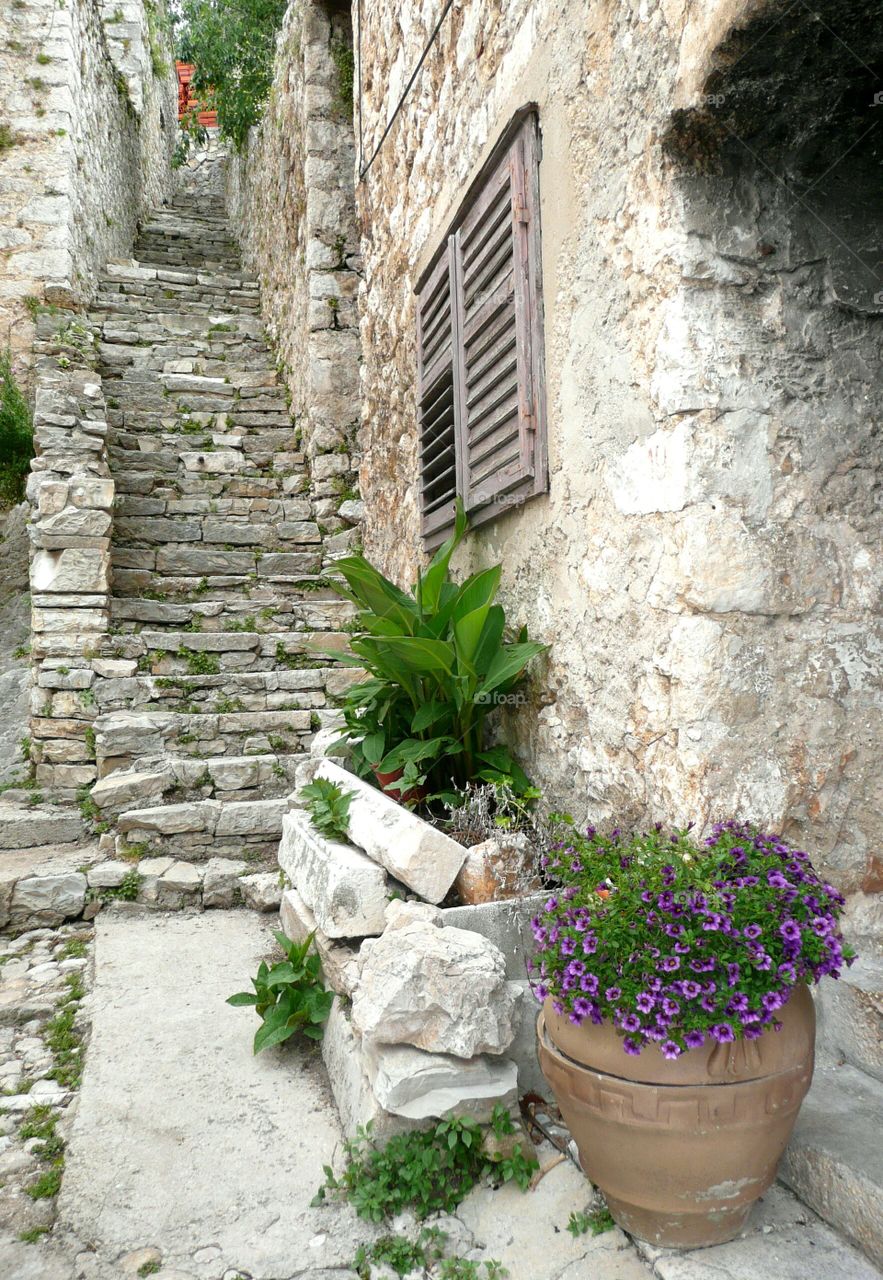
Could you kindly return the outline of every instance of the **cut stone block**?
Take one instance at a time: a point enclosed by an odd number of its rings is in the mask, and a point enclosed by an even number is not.
[[[511,899],[522,895],[526,892],[536,892],[541,886],[534,872],[532,851],[523,835],[517,833],[506,839],[489,839],[467,849],[466,856],[454,883],[454,887],[463,905],[480,904]]]
[[[322,973],[325,985],[341,996],[351,996],[358,981],[358,956],[355,948],[330,939],[319,927],[314,915],[296,889],[290,889],[283,892],[280,907],[280,922],[282,930],[291,941],[302,943],[313,933],[313,945],[322,962]]]
[[[245,904],[255,910],[262,912],[274,911],[279,909],[282,891],[278,872],[263,872],[242,877],[240,882]]]
[[[129,771],[112,773],[96,782],[91,791],[91,797],[101,810],[117,810],[140,802],[159,799],[165,790],[174,785],[170,769],[158,768],[151,770]]]
[[[231,908],[241,900],[240,876],[247,870],[248,864],[241,860],[213,858],[206,863],[203,880],[203,906],[207,908]]]
[[[93,888],[115,888],[119,886],[129,871],[133,869],[132,865],[118,860],[110,860],[90,868],[87,874],[88,887]]]
[[[286,799],[269,799],[267,800],[231,802],[222,802],[215,830],[216,836],[243,835],[281,835],[283,817],[288,807]]]
[[[517,1066],[509,1058],[492,1058],[482,1055],[466,1060],[448,1055],[433,1054],[405,1045],[372,1046],[365,1056],[366,1066],[376,1100],[386,1111],[414,1120],[439,1118],[451,1113],[466,1114],[481,1120],[489,1118],[496,1104],[512,1105],[517,1099]]]
[[[349,837],[355,844],[421,897],[432,903],[439,903],[450,889],[466,855],[465,848],[370,785],[328,760],[323,760],[317,770],[317,776],[332,781],[353,795],[349,810]]]
[[[353,1138],[359,1128],[371,1122],[374,1138],[384,1140],[396,1134],[424,1126],[385,1111],[376,1100],[363,1062],[361,1041],[354,1029],[341,1000],[338,995],[333,1002],[329,1018],[325,1025],[321,1048],[322,1058],[328,1073],[330,1087],[337,1107],[342,1131],[347,1138]]]
[[[522,980],[526,975],[526,960],[534,955],[535,945],[529,921],[547,900],[548,893],[508,901],[446,908],[441,911],[443,925],[476,932],[491,941],[505,956],[508,978]]]
[[[482,1053],[503,1054],[514,1039],[522,993],[517,984],[507,982],[504,957],[497,947],[479,935],[459,929],[438,927],[431,922],[419,920],[390,929],[369,947],[362,966],[360,981],[353,998],[353,1022],[359,1033],[374,1043],[411,1045],[433,1053],[444,1053],[467,1059]]]
[[[326,840],[313,828],[308,813],[295,810],[285,815],[279,853],[279,863],[293,885],[313,912],[320,927],[329,938],[362,937],[382,933],[385,924],[384,913],[387,902],[387,882],[382,867],[351,846]]]

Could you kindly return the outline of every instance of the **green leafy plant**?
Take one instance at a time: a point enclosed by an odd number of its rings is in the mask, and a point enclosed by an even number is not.
[[[345,841],[348,835],[349,823],[349,808],[355,793],[348,791],[344,792],[340,786],[326,779],[316,778],[313,782],[301,788],[299,796],[304,803],[314,827],[327,838]]]
[[[352,1266],[362,1280],[370,1280],[372,1273],[371,1264],[388,1268],[401,1278],[416,1269],[429,1267],[443,1256],[443,1245],[447,1235],[436,1228],[424,1228],[414,1241],[403,1235],[384,1235],[369,1245],[362,1245],[358,1249]]]
[[[302,943],[293,942],[279,931],[274,936],[286,955],[284,960],[271,966],[262,962],[252,983],[255,992],[240,992],[229,997],[226,1002],[233,1006],[252,1006],[263,1021],[254,1038],[254,1053],[283,1042],[298,1032],[311,1040],[321,1040],[333,999],[333,993],[326,990],[321,977],[321,962],[317,953],[310,954],[314,935],[310,934]]]
[[[501,578],[500,564],[457,583],[450,578],[450,559],[468,530],[462,504],[458,503],[454,530],[409,593],[398,589],[361,555],[342,558],[333,565],[344,579],[334,589],[357,606],[349,653],[335,651],[333,656],[344,664],[368,668],[369,678],[351,686],[340,701],[345,727],[342,741],[350,744],[354,766],[364,778],[375,772],[402,776],[386,785],[402,794],[424,787],[447,803],[455,803],[468,784],[480,781],[503,784],[522,794],[531,783],[505,747],[487,745],[487,716],[496,706],[511,704],[529,663],[548,647],[529,640],[526,630],[507,640],[505,611],[495,601]]]
[[[287,6],[287,0],[184,0],[181,7],[182,29],[178,55],[196,65],[190,87],[205,109],[217,108],[219,132],[239,149],[243,146],[249,129],[258,122],[272,85],[276,36]]]
[[[608,1208],[602,1205],[589,1212],[575,1211],[570,1214],[566,1229],[575,1238],[590,1232],[595,1236],[613,1228],[615,1224]]]
[[[525,1191],[538,1164],[524,1153],[521,1142],[515,1142],[507,1152],[490,1150],[484,1145],[481,1127],[469,1117],[453,1117],[439,1122],[433,1129],[393,1136],[385,1146],[374,1145],[370,1123],[346,1144],[347,1165],[339,1180],[328,1165],[323,1168],[327,1179],[312,1202],[320,1205],[330,1191],[349,1200],[359,1215],[377,1223],[409,1208],[421,1219],[435,1212],[453,1212],[472,1188],[485,1176],[499,1183],[513,1181]],[[498,1104],[493,1113],[491,1127],[496,1138],[510,1137],[516,1131],[506,1109]]]
[[[29,407],[13,375],[10,350],[0,351],[0,506],[9,506],[23,500],[26,481],[34,451],[32,421]]]

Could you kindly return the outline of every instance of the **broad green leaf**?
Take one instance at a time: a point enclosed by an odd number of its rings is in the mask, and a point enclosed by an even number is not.
[[[288,1039],[296,1032],[297,1028],[287,1026],[284,1022],[278,1025],[273,1025],[265,1021],[254,1037],[253,1049],[254,1055],[265,1049]]]
[[[460,664],[466,667],[470,674],[474,674],[473,658],[478,649],[489,611],[489,605],[483,605],[458,619],[454,625],[457,655]]]
[[[460,589],[455,600],[452,615],[455,620],[463,617],[474,610],[484,605],[491,605],[499,588],[502,566],[496,565],[469,578]]]
[[[418,708],[411,721],[411,729],[414,734],[419,733],[445,716],[450,714],[450,705],[437,700],[432,700]]]
[[[239,992],[227,998],[226,1003],[234,1007],[241,1006],[255,1006],[258,1002],[258,996],[254,994],[246,992]]]
[[[453,669],[454,657],[451,645],[442,641],[416,637],[403,637],[398,639],[390,638],[384,642],[391,655],[407,665],[412,671],[423,673],[432,673],[442,671],[449,675]]]
[[[478,692],[487,694],[522,672],[531,660],[546,650],[547,646],[533,642],[506,645],[496,655]]]

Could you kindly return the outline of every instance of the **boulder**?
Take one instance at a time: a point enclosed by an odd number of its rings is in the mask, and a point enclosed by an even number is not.
[[[519,832],[505,838],[492,838],[470,847],[453,885],[463,905],[472,905],[508,899],[537,891],[542,888],[533,864],[533,854],[525,836]]]
[[[353,998],[353,1024],[366,1040],[378,1044],[408,1044],[432,1053],[450,1054],[467,1059],[482,1053],[503,1054],[515,1036],[522,993],[516,984],[507,982],[505,959],[497,947],[479,935],[459,929],[440,927],[430,921],[417,920],[389,930],[369,948],[362,967],[360,981]]]
[[[284,816],[278,863],[313,912],[320,928],[330,938],[353,938],[381,934],[385,926],[384,912],[387,904],[387,883],[383,869],[364,854],[348,845],[327,840],[314,829],[306,811],[294,810]]]
[[[465,848],[381,792],[329,760],[322,760],[316,775],[331,781],[353,794],[349,809],[349,839],[421,897],[432,903],[439,903],[449,891],[466,855]]]
[[[467,1060],[449,1055],[430,1053],[405,1045],[378,1045],[366,1053],[366,1066],[376,1100],[385,1111],[414,1120],[422,1120],[454,1113],[470,1115],[478,1119],[488,1119],[496,1104],[512,1105],[517,1099],[517,1066],[507,1058],[493,1058],[482,1055]]]
[[[30,876],[18,881],[13,892],[10,908],[10,918],[12,923],[42,924],[52,926],[82,914],[87,886],[86,876],[79,872],[71,871],[54,875]]]

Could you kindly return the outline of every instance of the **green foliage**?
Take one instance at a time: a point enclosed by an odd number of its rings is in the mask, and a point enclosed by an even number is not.
[[[450,559],[468,529],[462,505],[458,503],[455,528],[409,594],[399,589],[359,554],[334,562],[345,583],[334,583],[336,592],[359,607],[352,629],[351,653],[335,651],[333,656],[346,665],[368,668],[369,678],[351,686],[340,700],[346,729],[342,740],[351,744],[354,766],[363,777],[375,770],[402,775],[391,787],[401,794],[422,786],[448,803],[455,802],[470,782],[501,783],[522,794],[531,784],[504,746],[489,747],[485,741],[487,715],[495,706],[511,702],[529,662],[547,647],[528,640],[526,629],[507,641],[505,612],[495,601],[502,573],[499,564],[457,583],[450,579]]]
[[[18,1239],[25,1243],[36,1243],[40,1238],[48,1233],[50,1229],[47,1225],[33,1227],[19,1233]]]
[[[206,651],[195,651],[183,646],[178,651],[176,657],[186,662],[188,670],[191,675],[215,675],[220,673],[220,661],[217,655]]]
[[[137,1275],[140,1277],[147,1277],[156,1274],[162,1269],[162,1264],[158,1261],[153,1259],[145,1262],[138,1268]]]
[[[485,1176],[498,1183],[512,1181],[526,1191],[537,1163],[524,1155],[521,1144],[516,1142],[507,1156],[486,1151],[480,1126],[469,1117],[454,1117],[440,1122],[432,1130],[396,1135],[382,1148],[373,1144],[370,1123],[346,1144],[348,1160],[344,1173],[338,1180],[329,1165],[324,1167],[326,1180],[312,1203],[319,1205],[330,1191],[348,1199],[360,1216],[378,1223],[410,1208],[421,1219],[435,1212],[453,1212],[471,1189]],[[494,1108],[491,1126],[496,1138],[513,1135],[514,1127],[506,1109],[500,1105]]]
[[[85,993],[79,974],[69,974],[66,979],[68,993],[58,1002],[56,1014],[46,1026],[46,1043],[53,1055],[54,1064],[49,1076],[68,1088],[77,1088],[80,1084],[82,1035],[75,1026],[77,1008]]]
[[[345,841],[348,835],[349,825],[349,808],[355,793],[350,791],[344,792],[340,786],[326,779],[316,778],[313,782],[301,788],[299,796],[304,803],[314,827],[326,838]]]
[[[8,124],[4,122],[0,122],[0,154],[9,149],[19,144],[22,140],[21,136],[14,133]]]
[[[34,451],[32,421],[29,407],[13,376],[10,351],[0,352],[0,506],[9,506],[23,500],[27,477]],[[4,149],[2,130],[0,125],[0,153]]]
[[[337,95],[340,107],[346,111],[351,112],[353,107],[355,62],[352,44],[343,38],[332,39],[330,50],[337,73]]]
[[[333,999],[333,993],[326,990],[321,977],[321,962],[317,953],[310,954],[314,935],[310,934],[302,943],[291,942],[282,932],[276,932],[275,937],[285,953],[286,959],[271,966],[262,961],[252,984],[256,991],[235,993],[226,1002],[233,1006],[253,1006],[263,1022],[254,1037],[254,1053],[283,1042],[298,1032],[312,1040],[321,1040]]]
[[[448,1234],[434,1227],[425,1227],[414,1241],[403,1235],[384,1235],[369,1245],[359,1246],[352,1266],[362,1280],[372,1280],[372,1264],[393,1271],[398,1277],[404,1277],[417,1270],[427,1271],[439,1280],[502,1280],[508,1273],[499,1261],[491,1259],[481,1262],[474,1261],[454,1256],[445,1258],[444,1249]]]
[[[64,959],[85,958],[87,954],[87,944],[84,938],[73,937],[64,943],[60,953],[60,958]]]
[[[185,164],[191,152],[206,145],[208,138],[208,129],[199,122],[199,109],[190,109],[179,120],[179,130],[175,150],[172,157],[172,169],[178,169]]]
[[[590,1231],[593,1237],[613,1228],[615,1224],[612,1216],[606,1206],[601,1206],[589,1212],[577,1211],[571,1213],[566,1229],[575,1238]]]
[[[34,1200],[52,1198],[57,1195],[60,1188],[63,1169],[63,1159],[60,1159],[47,1170],[33,1183],[25,1188],[26,1193]]]
[[[260,120],[263,106],[271,90],[276,36],[287,6],[287,0],[183,0],[181,7],[183,28],[179,53],[195,64],[192,88],[196,97],[207,106],[217,108],[219,132],[239,149],[243,146],[249,129]]]

